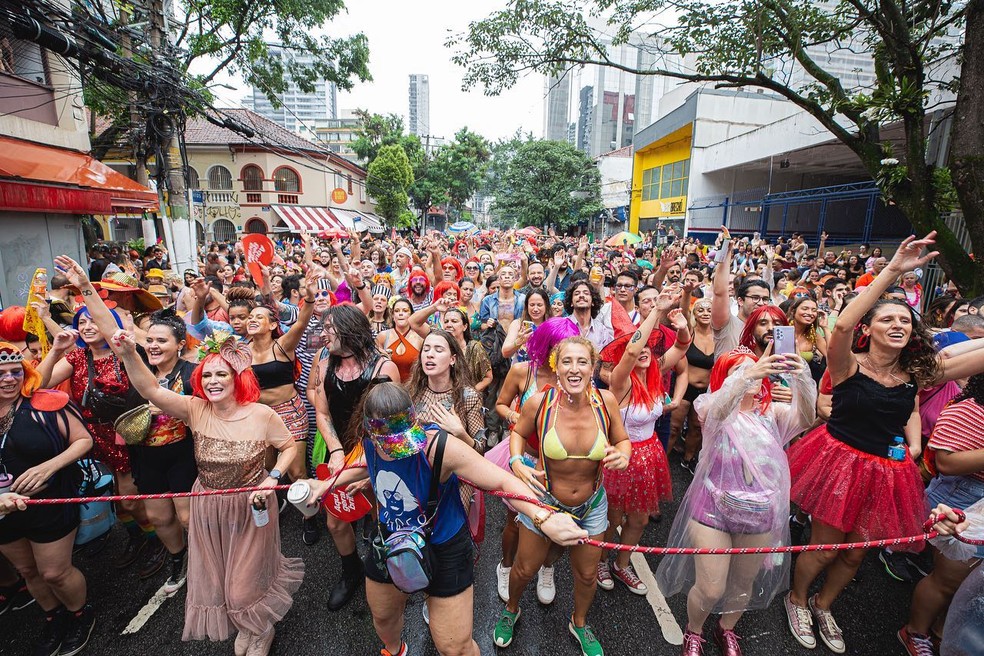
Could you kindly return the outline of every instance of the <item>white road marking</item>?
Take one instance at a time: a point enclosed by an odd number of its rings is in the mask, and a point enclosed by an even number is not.
[[[629,558],[638,576],[648,587],[646,598],[649,603],[660,626],[664,638],[670,645],[683,645],[683,632],[672,613],[658,587],[653,574],[644,555],[640,553],[633,553]]]
[[[138,632],[162,605],[168,598],[164,591],[163,585],[140,610],[124,629],[121,634],[132,634]]]
[[[683,645],[683,632],[672,613],[658,587],[653,573],[643,553],[631,553],[630,560],[638,576],[648,588],[646,598],[650,605],[659,624],[664,639],[671,645]],[[621,535],[621,528],[616,530]]]

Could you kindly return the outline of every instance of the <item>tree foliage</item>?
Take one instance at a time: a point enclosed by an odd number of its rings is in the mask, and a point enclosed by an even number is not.
[[[381,115],[372,113],[363,109],[357,109],[354,113],[360,122],[352,148],[360,159],[365,161],[367,165],[372,163],[383,145],[398,145],[405,151],[412,166],[416,167],[424,157],[424,150],[419,138],[415,135],[404,134],[404,123],[402,117],[396,114]]]
[[[405,152],[398,144],[383,145],[374,160],[368,166],[366,182],[368,194],[376,200],[376,210],[391,225],[396,225],[402,214],[406,212],[409,200],[407,192],[414,181],[413,170]]]
[[[984,259],[971,259],[941,217],[950,194],[927,151],[929,111],[961,86],[954,69],[961,46],[959,36],[970,11],[982,12],[981,1],[885,0],[723,0],[511,0],[507,8],[469,25],[467,32],[449,38],[448,45],[457,51],[452,60],[466,68],[465,86],[482,85],[490,95],[511,87],[530,71],[554,76],[579,65],[596,64],[643,75],[657,75],[729,88],[758,87],[770,90],[800,107],[855,153],[888,200],[898,205],[919,233],[937,230],[942,267],[965,292],[984,291]],[[862,87],[855,75],[835,76],[827,63],[829,55],[865,53],[874,60],[875,83]],[[979,162],[973,176],[953,176],[974,248],[984,254],[984,219],[979,207],[969,207],[960,185],[984,172]],[[626,66],[612,57],[614,45],[635,44],[648,55],[639,66]],[[961,91],[957,104],[984,104],[984,89],[979,85],[968,93]],[[883,135],[887,126],[901,126],[903,138],[893,144]],[[984,33],[967,31],[968,50]],[[963,145],[979,153],[984,151],[984,142]],[[686,66],[677,64],[686,55]]]
[[[600,175],[594,163],[582,152],[566,142],[537,140],[519,142],[513,151],[503,146],[498,152],[509,159],[499,169],[502,175],[495,188],[495,200],[492,207],[492,214],[499,222],[527,226],[568,228],[580,222],[589,220],[602,211],[600,184]]]
[[[454,141],[440,148],[434,156],[432,168],[439,185],[443,186],[449,205],[460,212],[463,207],[482,186],[484,182],[485,173],[491,154],[488,141],[483,137],[463,127],[455,135]]]

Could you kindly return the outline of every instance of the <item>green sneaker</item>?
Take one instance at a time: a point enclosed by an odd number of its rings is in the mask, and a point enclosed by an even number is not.
[[[513,640],[515,625],[521,614],[521,609],[517,609],[516,614],[504,609],[500,618],[494,628],[494,641],[497,646],[503,648],[509,646]]]
[[[592,629],[587,624],[583,627],[576,627],[573,622],[573,617],[569,624],[569,632],[578,640],[581,650],[582,656],[603,656],[604,653],[600,643],[595,636]]]

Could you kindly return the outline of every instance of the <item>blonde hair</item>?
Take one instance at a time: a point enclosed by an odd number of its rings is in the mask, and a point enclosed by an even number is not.
[[[592,367],[597,364],[599,357],[598,350],[592,342],[583,336],[578,335],[576,336],[568,337],[559,342],[553,349],[550,356],[549,363],[552,370],[556,372],[557,368],[557,364],[562,352],[569,346],[576,345],[582,346],[589,351]]]

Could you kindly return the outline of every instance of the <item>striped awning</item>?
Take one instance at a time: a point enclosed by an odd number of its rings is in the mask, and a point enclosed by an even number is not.
[[[380,218],[373,214],[368,212],[360,212],[362,219],[362,224],[363,228],[368,230],[370,233],[381,234],[384,230],[383,224]]]
[[[328,208],[285,205],[271,205],[274,211],[293,231],[304,233],[319,232],[329,230],[346,230],[347,228]]]

